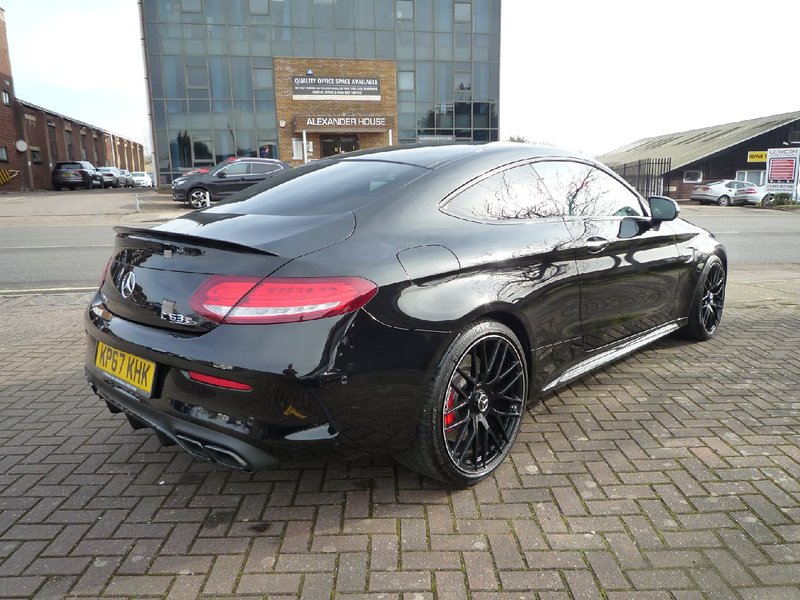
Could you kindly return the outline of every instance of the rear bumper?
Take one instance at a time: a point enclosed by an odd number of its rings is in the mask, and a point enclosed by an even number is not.
[[[52,183],[54,187],[65,186],[84,186],[90,183],[91,179],[84,178],[80,177],[72,177],[68,178],[62,177],[52,179]]]
[[[163,442],[176,442],[196,457],[248,472],[287,461],[344,458],[390,453],[408,447],[414,441],[428,368],[445,335],[410,331],[384,326],[363,313],[297,323],[256,326],[221,325],[202,335],[182,335],[126,320],[108,312],[99,294],[85,312],[86,341],[85,373],[91,387],[108,405],[133,417],[132,425],[154,428]],[[98,342],[155,363],[152,391],[147,394],[103,371],[94,363]],[[249,384],[251,391],[226,389],[197,381],[188,375],[192,371]]]
[[[280,463],[278,459],[263,450],[239,439],[202,426],[177,418],[148,406],[135,396],[123,389],[98,380],[87,368],[86,377],[93,391],[106,402],[111,412],[124,412],[134,428],[148,427],[154,430],[164,445],[178,444],[185,450],[197,458],[235,469],[250,472],[274,466]]]

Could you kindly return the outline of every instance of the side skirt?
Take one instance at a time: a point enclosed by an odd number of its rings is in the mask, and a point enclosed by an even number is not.
[[[587,373],[616,360],[637,350],[657,340],[678,330],[682,325],[680,321],[669,323],[648,331],[634,338],[594,355],[572,367],[544,387],[541,392],[546,392],[579,378]]]

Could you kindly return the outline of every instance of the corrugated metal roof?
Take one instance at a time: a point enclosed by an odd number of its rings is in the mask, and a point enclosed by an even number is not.
[[[663,158],[671,158],[671,166],[673,170],[795,121],[800,121],[800,111],[726,124],[643,139],[609,152],[599,157],[600,161],[610,166],[617,165],[644,159]]]

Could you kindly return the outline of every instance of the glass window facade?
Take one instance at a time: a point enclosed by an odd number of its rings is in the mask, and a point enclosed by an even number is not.
[[[277,156],[279,122],[291,119],[291,115],[276,115],[273,57],[306,57],[396,61],[398,81],[395,143],[415,143],[426,138],[486,141],[498,140],[500,0],[215,0],[141,0],[141,8],[159,184],[166,185],[183,172],[233,156]]]

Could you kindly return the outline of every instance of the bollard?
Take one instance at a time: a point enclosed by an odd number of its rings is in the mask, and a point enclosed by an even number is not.
[[[135,198],[136,212],[140,212],[139,199],[139,193],[135,193]]]

